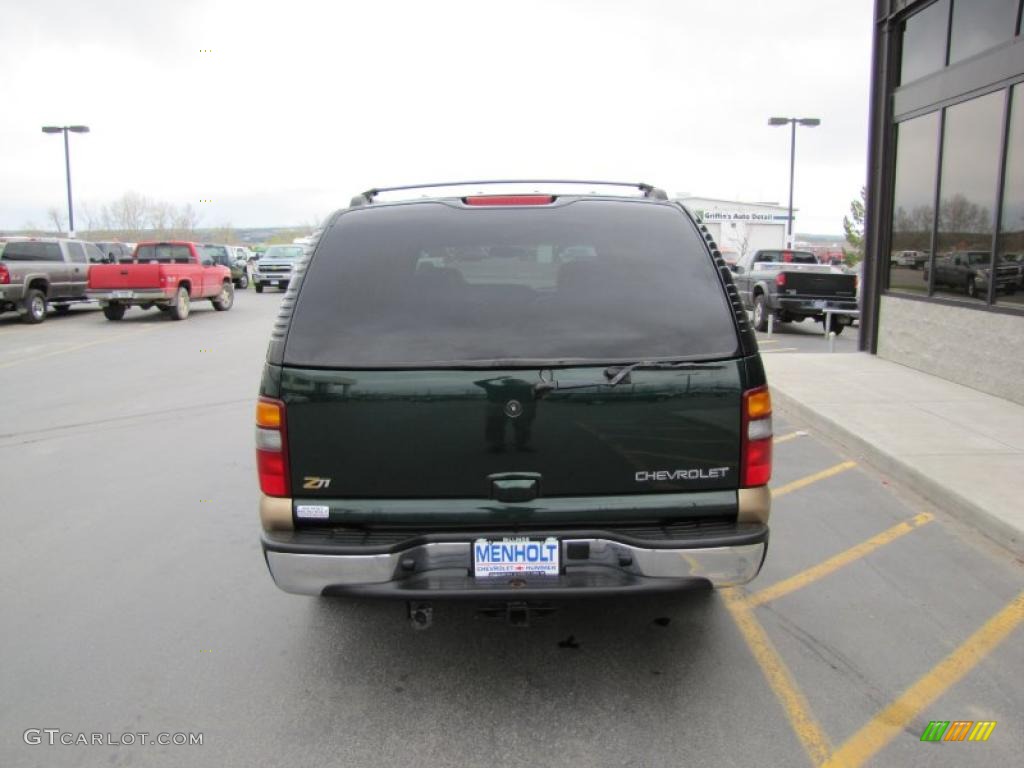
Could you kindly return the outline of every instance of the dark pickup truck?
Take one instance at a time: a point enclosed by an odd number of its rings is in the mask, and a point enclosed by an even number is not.
[[[991,275],[991,253],[987,251],[963,251],[937,255],[934,266],[934,285],[963,290],[970,298],[987,297]],[[996,291],[1002,291],[1010,294],[1015,293],[1020,284],[1020,272],[1018,266],[1013,262],[996,265]],[[926,268],[923,278],[927,281],[928,273]]]
[[[831,331],[839,334],[845,326],[852,323],[858,309],[856,276],[840,272],[838,268],[818,263],[817,258],[810,252],[786,250],[759,250],[742,257],[733,269],[733,278],[744,306],[753,311],[753,323],[758,332],[767,330],[769,316],[773,316],[777,322],[799,322],[809,317],[824,323],[828,310],[838,311],[831,318]]]

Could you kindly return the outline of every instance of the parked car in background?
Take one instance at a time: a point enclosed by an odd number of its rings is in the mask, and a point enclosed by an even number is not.
[[[841,248],[821,247],[817,247],[812,250],[819,263],[824,264],[838,266],[842,265],[845,257],[845,253]]]
[[[1024,258],[1020,254],[1009,253],[1001,255],[1001,263],[1005,265],[1011,266],[1016,270],[1017,276],[1017,288],[1024,291]]]
[[[722,249],[721,251],[722,259],[730,268],[736,265],[740,257],[739,252],[728,249]]]
[[[923,266],[927,261],[927,254],[921,251],[908,250],[893,252],[891,262],[894,266],[908,267],[912,269],[917,269]]]
[[[131,262],[95,265],[90,271],[88,295],[99,301],[108,320],[116,321],[122,319],[128,307],[134,305],[145,309],[157,307],[175,320],[183,320],[189,316],[192,300],[209,299],[217,311],[228,311],[234,303],[234,289],[230,269],[214,262],[211,257],[202,253],[201,244],[179,241],[138,243]]]
[[[767,331],[769,315],[779,322],[799,322],[809,317],[824,323],[827,310],[837,310],[831,317],[831,326],[828,330],[839,334],[845,326],[851,324],[858,309],[856,279],[853,275],[845,274],[841,268],[819,264],[813,252],[778,250],[759,250],[744,257],[733,269],[733,278],[744,306],[753,311],[753,324],[758,331]]]
[[[854,275],[856,282],[856,298],[858,310],[863,311],[862,293],[863,273],[864,262],[862,260],[850,267],[845,268],[846,273]],[[859,315],[852,324],[857,325],[859,321]]]
[[[296,267],[305,254],[305,247],[301,245],[271,245],[267,249],[254,266],[252,279],[256,292],[262,292],[265,286],[274,284],[283,290],[287,288],[295,272]]]
[[[213,244],[203,244],[200,249],[202,254],[211,258],[214,262],[230,269],[233,284],[240,289],[247,289],[249,282],[247,263],[244,254],[243,249],[225,245]]]
[[[968,296],[974,298],[987,296],[992,271],[991,266],[991,251],[955,251],[937,255],[934,262],[934,285],[947,287],[963,291]],[[1018,268],[1012,264],[1000,263],[996,268],[996,290],[1014,294],[1019,286]],[[924,279],[928,281],[928,269],[924,273]]]
[[[45,320],[48,306],[52,305],[57,312],[67,312],[73,303],[87,300],[87,288],[91,258],[101,258],[102,254],[86,241],[53,237],[33,238],[14,237],[0,244],[0,311],[18,311],[25,323],[40,323]]]
[[[100,241],[93,244],[101,250],[104,256],[104,261],[110,263],[130,260],[134,249],[133,245],[116,241]]]
[[[370,192],[332,218],[308,262],[293,278],[302,285],[272,331],[256,412],[256,449],[265,560],[276,585],[290,593],[420,600],[459,598],[505,601],[510,621],[528,617],[527,600],[625,595],[747,583],[759,573],[768,544],[772,436],[770,396],[756,342],[726,274],[694,215],[660,191],[642,184],[645,196],[529,194],[431,198],[377,204]],[[570,260],[552,258],[567,243],[578,249]],[[480,249],[478,259],[460,258],[467,244]],[[414,623],[425,614],[409,606]]]

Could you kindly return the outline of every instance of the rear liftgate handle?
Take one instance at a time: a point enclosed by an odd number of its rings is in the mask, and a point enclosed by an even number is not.
[[[532,501],[540,495],[541,473],[499,473],[488,475],[491,485],[491,497],[499,502],[511,503]]]

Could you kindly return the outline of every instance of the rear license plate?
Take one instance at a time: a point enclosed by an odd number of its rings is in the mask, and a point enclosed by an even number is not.
[[[474,577],[480,579],[509,575],[538,575],[557,576],[559,572],[559,543],[553,536],[543,540],[520,538],[492,539],[476,539],[473,544]]]
[[[115,290],[111,292],[112,298],[131,298],[133,292],[129,290]]]

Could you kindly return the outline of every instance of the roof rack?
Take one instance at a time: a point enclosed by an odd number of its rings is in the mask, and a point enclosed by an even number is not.
[[[349,207],[356,207],[371,204],[379,193],[434,188],[465,186],[522,184],[543,184],[547,185],[566,184],[589,186],[610,186],[634,188],[642,191],[645,198],[667,201],[668,197],[664,190],[642,182],[620,182],[585,180],[558,180],[513,179],[509,180],[489,180],[436,183],[376,188],[370,189],[352,198]]]

